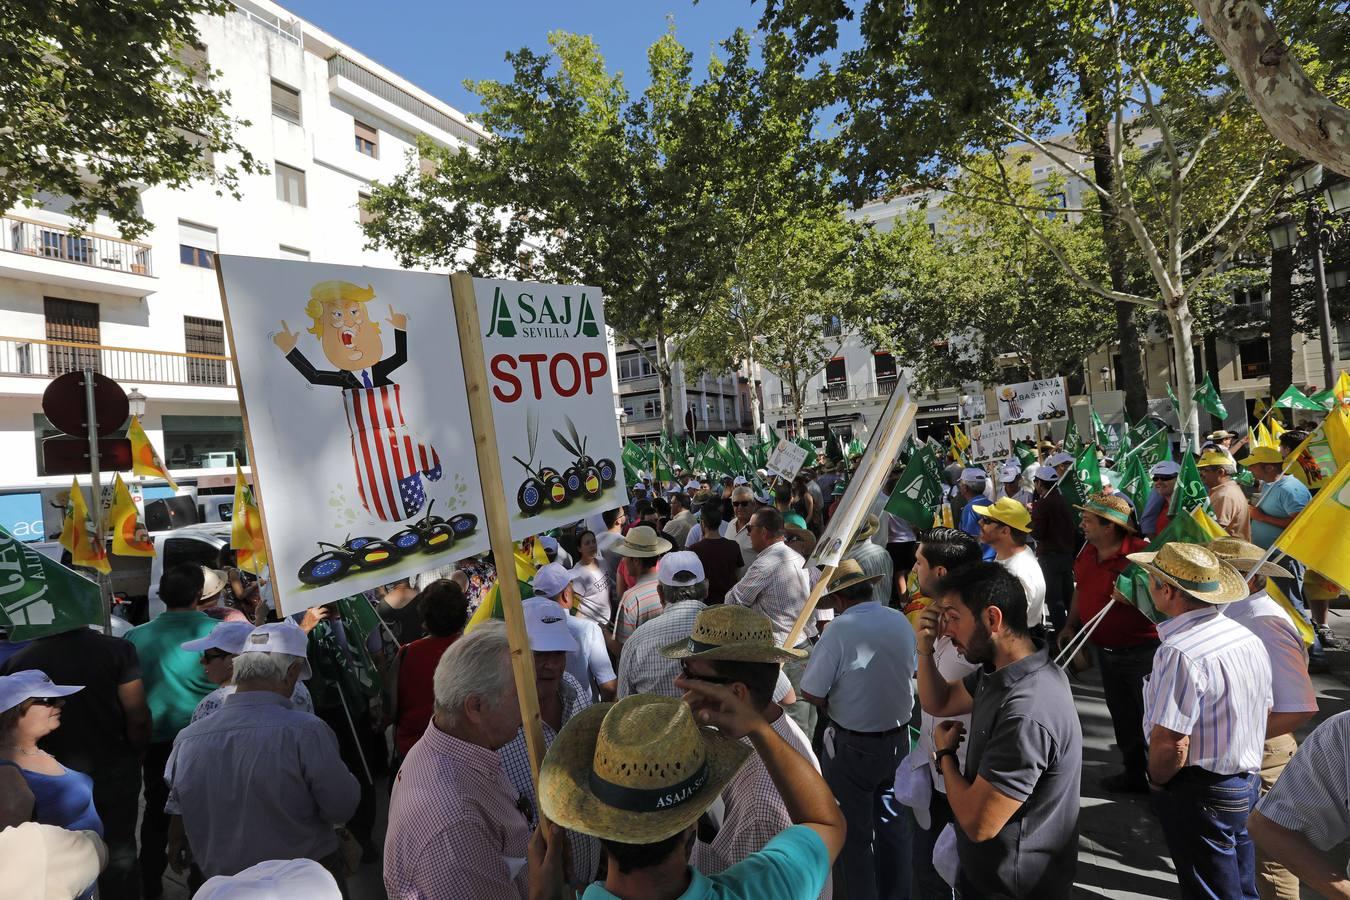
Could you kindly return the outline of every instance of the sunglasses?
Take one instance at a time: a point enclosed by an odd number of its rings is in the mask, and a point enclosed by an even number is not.
[[[65,701],[63,697],[37,697],[31,698],[31,704],[49,707],[61,707]]]
[[[203,662],[208,663],[223,659],[227,659],[232,657],[232,655],[220,650],[209,650],[203,653]]]
[[[987,517],[978,517],[978,523],[981,525],[995,525],[1004,524],[997,520]]]
[[[699,681],[710,684],[725,685],[732,683],[732,679],[712,676],[704,676],[693,673],[685,664],[681,665],[682,674],[686,679]]]
[[[1154,482],[1160,481],[1169,481],[1174,480],[1179,476],[1173,475],[1156,475],[1151,477]]]
[[[733,508],[734,507],[746,506],[750,505],[750,501],[732,501]]]

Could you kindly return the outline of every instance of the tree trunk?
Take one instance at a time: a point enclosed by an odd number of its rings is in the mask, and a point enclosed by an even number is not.
[[[1256,0],[1192,0],[1207,32],[1219,47],[1267,127],[1278,140],[1302,156],[1350,177],[1350,109],[1337,105],[1317,89],[1293,57],[1261,3]]]
[[[656,337],[656,349],[658,364],[657,371],[661,389],[662,411],[662,431],[666,434],[674,434],[675,412],[671,357],[666,342],[663,329],[658,329]]]
[[[1093,156],[1094,181],[1107,195],[1096,194],[1101,211],[1104,248],[1112,290],[1127,292],[1127,253],[1124,228],[1116,215],[1114,197],[1115,183],[1107,116],[1101,91],[1085,73],[1079,72],[1080,91],[1087,112],[1085,129],[1087,140]],[[1143,351],[1136,319],[1136,305],[1128,302],[1115,302],[1116,338],[1121,358],[1121,383],[1116,387],[1124,391],[1126,420],[1130,423],[1141,421],[1147,413],[1147,382],[1144,371]]]
[[[1270,396],[1279,398],[1292,383],[1293,350],[1292,279],[1295,266],[1295,253],[1291,249],[1273,252],[1270,271],[1270,308],[1269,312],[1270,352]]]
[[[755,373],[755,362],[753,346],[753,340],[747,343],[745,367],[749,375],[749,388],[748,393],[753,430],[757,440],[763,440],[763,427],[762,414],[756,382]]]
[[[1177,358],[1175,373],[1177,381],[1176,391],[1180,409],[1181,432],[1189,438],[1191,451],[1198,451],[1200,445],[1198,408],[1193,398],[1196,391],[1196,356],[1192,341],[1194,320],[1189,308],[1188,299],[1184,296],[1166,299],[1169,325]]]

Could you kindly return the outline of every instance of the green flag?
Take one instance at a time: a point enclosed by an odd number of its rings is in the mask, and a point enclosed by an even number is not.
[[[1208,511],[1208,492],[1203,481],[1200,477],[1194,456],[1184,452],[1176,487],[1173,494],[1169,517],[1173,519],[1182,518],[1198,505],[1203,505]]]
[[[1281,408],[1320,411],[1324,411],[1322,404],[1307,396],[1294,385],[1290,385],[1282,395],[1275,401],[1274,405]]]
[[[1063,447],[1064,451],[1076,456],[1084,448],[1084,442],[1076,427],[1076,423],[1070,417],[1063,442]]]
[[[1076,467],[1070,467],[1059,480],[1058,489],[1068,505],[1076,527],[1081,523],[1081,511],[1077,508],[1085,503],[1092,491],[1083,483],[1081,476]]]
[[[1112,434],[1103,421],[1093,408],[1090,407],[1090,419],[1093,431],[1095,441],[1104,451],[1115,443],[1112,438]]]
[[[1145,507],[1151,485],[1151,480],[1139,454],[1132,453],[1126,457],[1123,467],[1119,470],[1117,488],[1121,492],[1129,496],[1135,509],[1142,511]]]
[[[1018,463],[1023,470],[1036,462],[1036,453],[1034,449],[1026,446],[1019,442],[1015,442],[1013,447]]]
[[[1074,466],[1074,472],[1078,475],[1078,479],[1089,493],[1100,492],[1104,485],[1095,447],[1085,447],[1077,456]]]
[[[1169,458],[1171,451],[1167,428],[1159,428],[1136,445],[1129,455],[1138,458],[1145,473],[1154,465]]]
[[[854,456],[860,456],[864,453],[866,448],[862,441],[855,438],[849,442],[847,449],[847,455],[851,458]]]
[[[1210,376],[1207,372],[1204,381],[1192,397],[1207,412],[1221,421],[1227,418],[1227,411],[1223,404],[1218,391],[1213,384]]]
[[[1182,419],[1179,401],[1169,381],[1166,385],[1168,398],[1179,423]]]
[[[1329,410],[1333,408],[1336,402],[1336,398],[1334,389],[1329,389],[1314,394],[1309,399],[1316,403],[1324,410]]]
[[[1149,589],[1149,577],[1147,571],[1132,562],[1117,579],[1116,587],[1130,602],[1156,624],[1168,618],[1154,606]],[[1156,553],[1164,544],[1175,541],[1187,543],[1205,544],[1210,540],[1209,536],[1199,524],[1187,514],[1172,519],[1166,528],[1151,541],[1148,550]]]
[[[31,548],[0,526],[0,569],[4,569],[3,585],[0,589],[0,622],[6,626],[11,641],[24,641],[89,625],[102,625],[104,620],[102,600],[98,584]]]
[[[886,505],[885,509],[919,529],[926,529],[932,526],[937,509],[941,502],[943,492],[941,463],[929,447],[922,447],[913,454],[898,480]]]

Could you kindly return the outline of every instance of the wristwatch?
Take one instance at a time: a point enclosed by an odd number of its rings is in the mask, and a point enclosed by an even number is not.
[[[941,759],[945,756],[949,755],[956,759],[957,751],[953,748],[943,748],[932,753],[932,761],[935,768],[941,771]]]

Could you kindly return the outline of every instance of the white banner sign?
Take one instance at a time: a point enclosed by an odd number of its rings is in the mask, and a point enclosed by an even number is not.
[[[440,275],[222,255],[217,259],[230,336],[244,405],[275,583],[286,612],[326,603],[484,551],[488,544],[448,277]]]
[[[778,443],[767,460],[765,468],[769,471],[789,481],[793,479],[804,464],[809,453],[806,449],[784,438],[780,438]]]
[[[1046,424],[1067,418],[1068,406],[1064,378],[1052,378],[1000,386],[996,391],[1000,421],[1005,425]]]
[[[511,512],[511,536],[516,540],[622,505],[627,497],[621,461],[621,443],[616,419],[601,293],[597,288],[479,279],[474,282],[503,482]]]
[[[992,461],[1002,463],[1009,455],[1012,443],[1009,429],[998,420],[990,419],[982,422],[970,422],[965,424],[965,432],[970,441],[970,445],[965,452],[969,461],[976,464]]]

